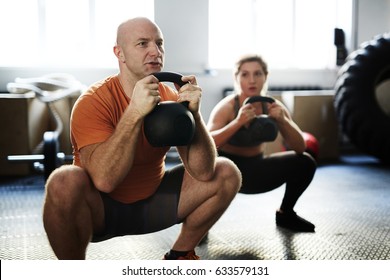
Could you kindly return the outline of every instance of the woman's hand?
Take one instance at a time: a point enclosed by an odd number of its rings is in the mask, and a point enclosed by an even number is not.
[[[250,104],[246,104],[240,108],[238,114],[236,118],[238,122],[242,125],[249,125],[250,121],[257,117],[256,116],[255,108]]]
[[[271,103],[271,104],[269,103],[267,104],[268,108],[268,116],[272,118],[279,124],[280,124],[288,120],[289,119],[289,115],[285,107],[281,106],[279,103],[275,102]]]

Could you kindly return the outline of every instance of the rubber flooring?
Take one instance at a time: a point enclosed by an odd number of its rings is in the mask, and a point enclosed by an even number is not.
[[[358,155],[342,157],[336,162],[319,165],[312,183],[298,202],[295,209],[298,214],[314,223],[316,227],[316,233],[295,233],[275,226],[275,210],[279,206],[284,190],[284,186],[264,194],[249,195],[239,194],[225,213],[210,231],[207,239],[195,249],[201,259],[224,260],[385,260],[390,259],[390,169],[370,157]],[[0,260],[38,260],[55,259],[42,225],[42,206],[44,194],[44,181],[41,175],[18,178],[0,178]],[[90,244],[87,251],[87,259],[96,260],[159,260],[170,249],[180,229],[179,225],[152,234],[119,237],[98,243]]]

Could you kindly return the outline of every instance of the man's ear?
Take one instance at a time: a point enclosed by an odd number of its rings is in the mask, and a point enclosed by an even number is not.
[[[124,63],[125,61],[125,60],[121,47],[117,45],[116,44],[113,48],[114,53],[116,57],[117,57],[120,62]]]

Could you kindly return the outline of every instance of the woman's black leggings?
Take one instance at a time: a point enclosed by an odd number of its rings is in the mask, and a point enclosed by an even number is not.
[[[238,167],[242,174],[242,186],[240,190],[241,193],[250,194],[264,193],[275,189],[281,186],[285,183],[286,185],[285,194],[280,208],[284,211],[292,211],[299,198],[309,185],[313,178],[317,167],[316,162],[308,153],[297,154],[293,151],[289,151],[273,154],[269,156],[260,155],[252,157],[245,157],[233,155],[220,151],[218,156],[223,156],[232,160]]]

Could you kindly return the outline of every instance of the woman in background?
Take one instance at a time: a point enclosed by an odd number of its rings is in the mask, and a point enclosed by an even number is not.
[[[259,55],[247,55],[237,61],[234,71],[235,93],[227,96],[220,101],[212,111],[208,123],[208,127],[215,142],[220,156],[224,156],[235,162],[242,174],[242,182],[241,193],[250,194],[264,193],[275,189],[285,184],[285,193],[280,206],[276,212],[276,225],[295,231],[308,232],[314,232],[315,226],[310,222],[298,216],[294,210],[295,205],[312,180],[316,170],[316,162],[309,154],[305,152],[306,146],[301,130],[293,120],[287,109],[280,101],[276,100],[272,103],[264,103],[268,112],[268,117],[274,120],[280,133],[290,150],[276,153],[266,156],[264,154],[266,142],[256,141],[239,134],[244,130],[250,133],[250,124],[259,114],[263,114],[265,110],[259,102],[244,104],[246,99],[253,96],[265,95],[268,70],[266,62]]]

